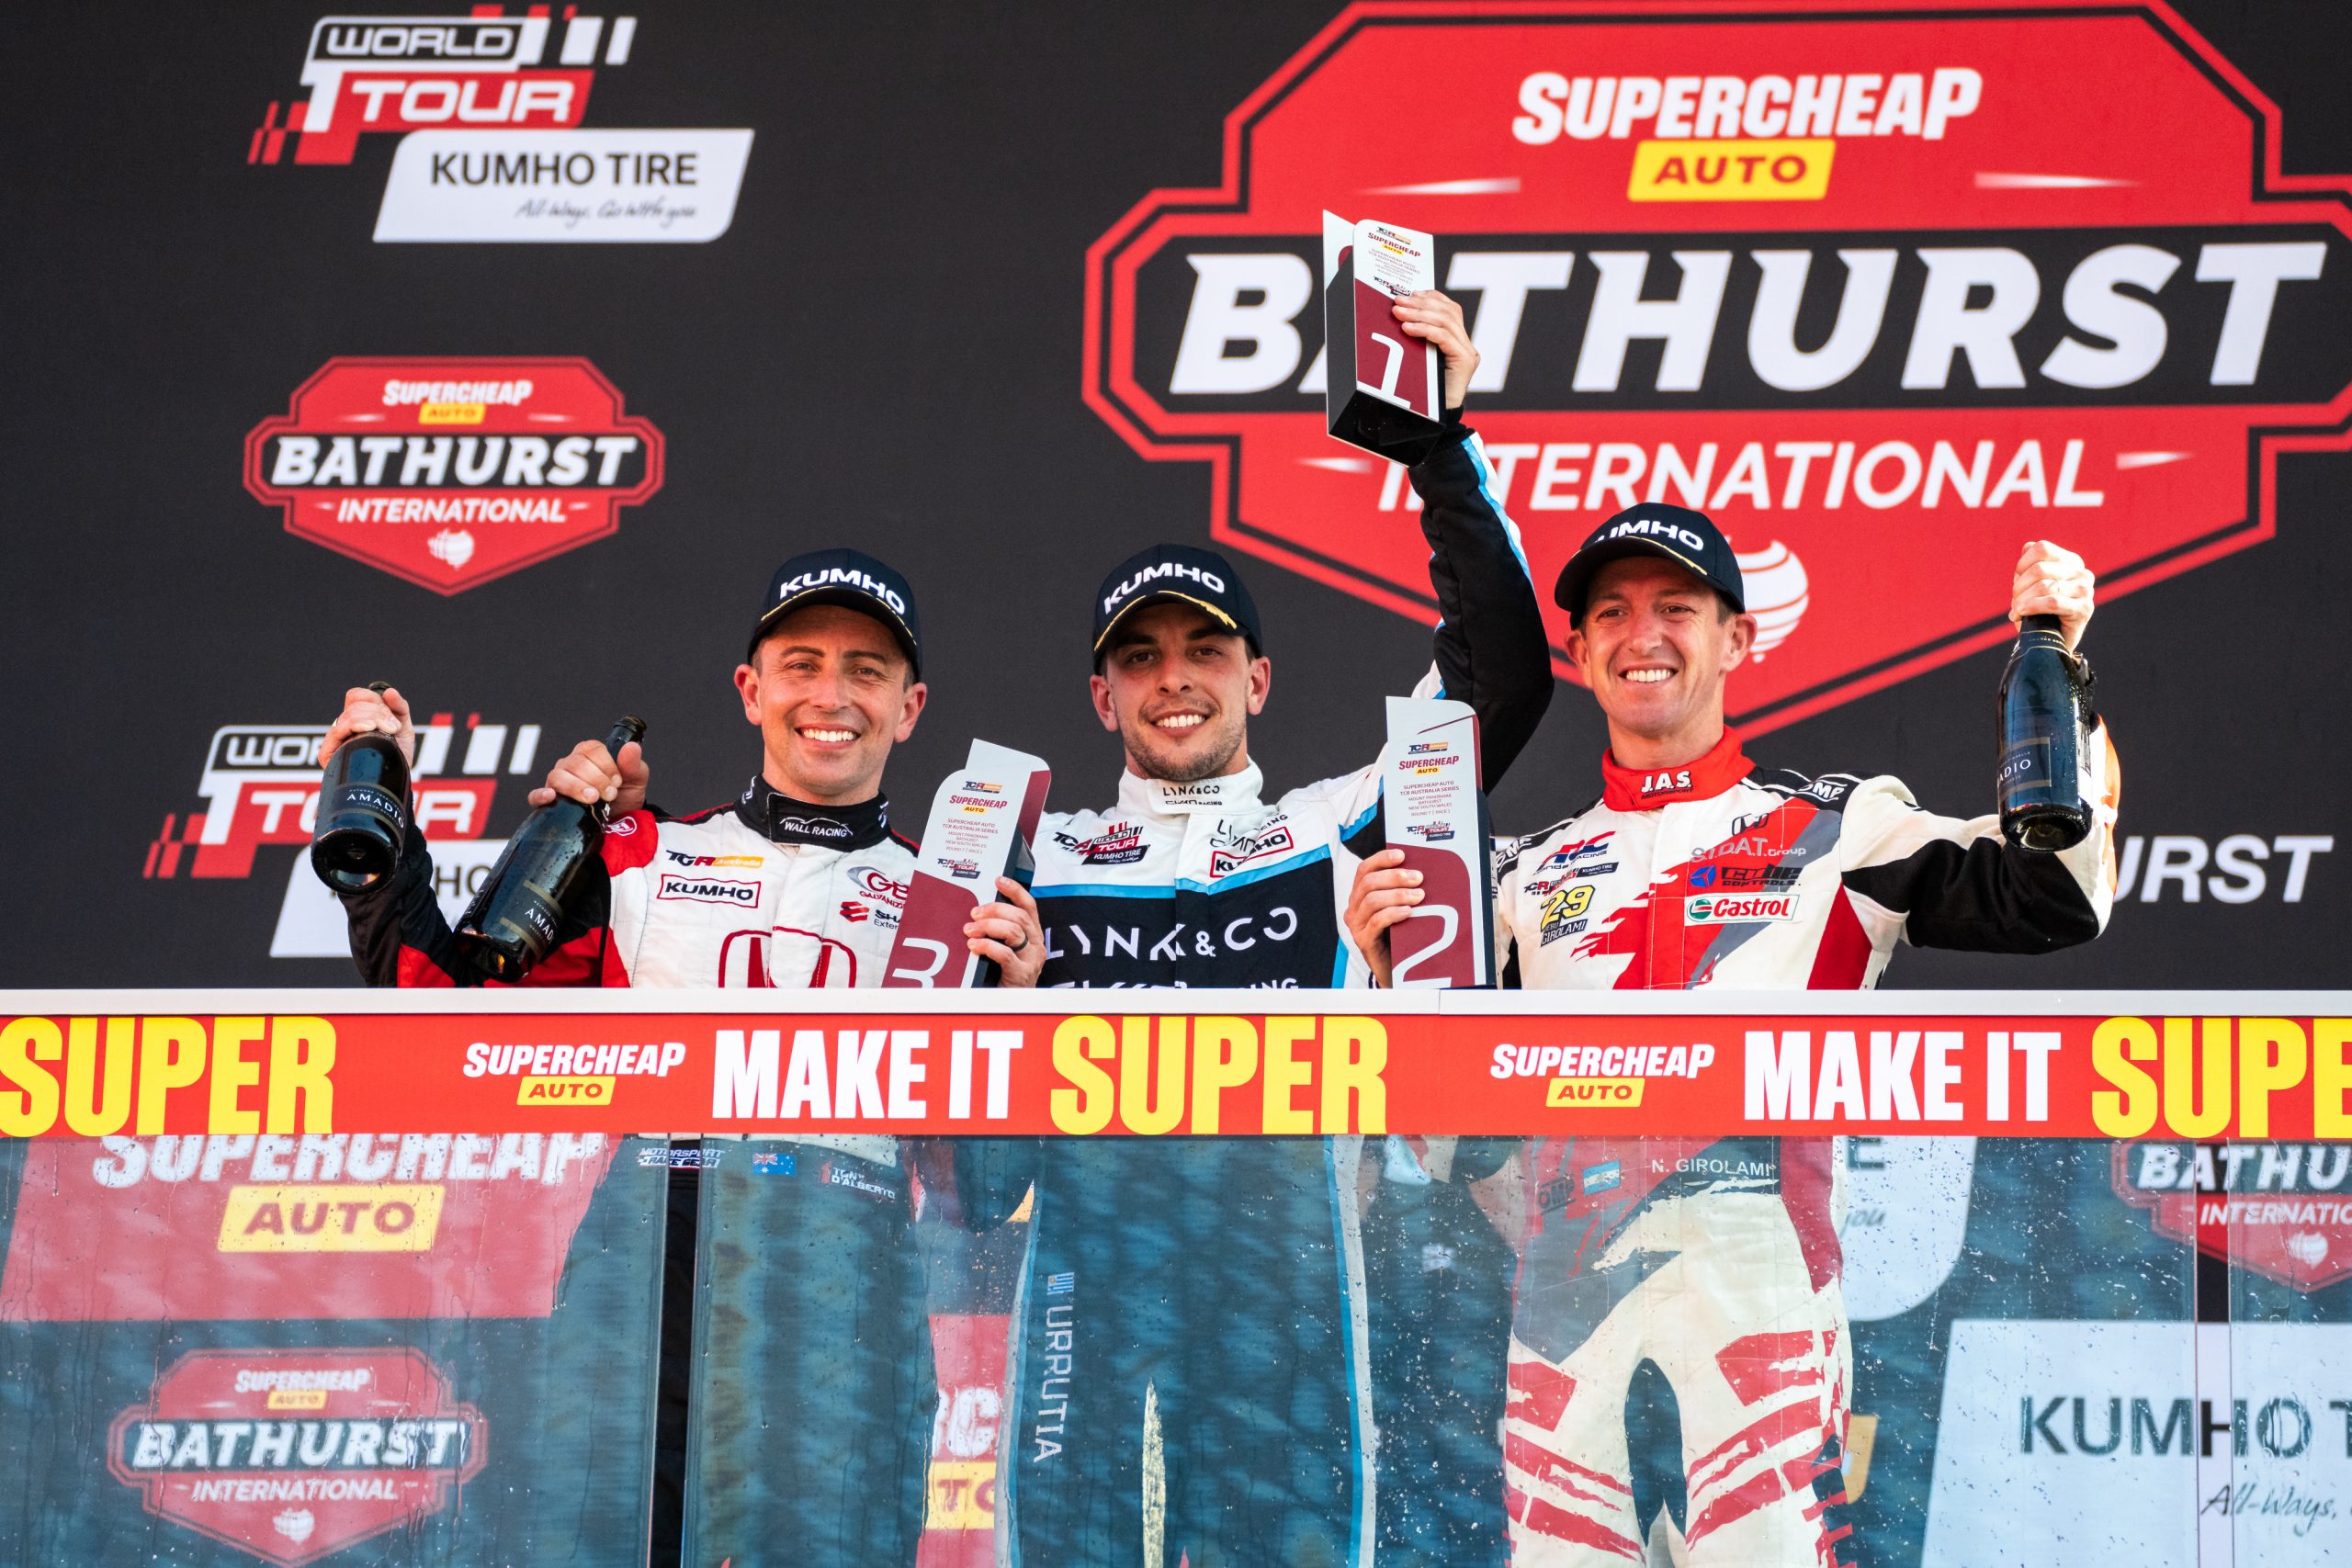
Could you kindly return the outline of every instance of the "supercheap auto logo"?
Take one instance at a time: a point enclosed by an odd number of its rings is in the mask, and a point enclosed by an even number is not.
[[[1220,183],[1148,194],[1089,250],[1084,386],[1088,403],[1143,457],[1208,464],[1212,536],[1423,623],[1438,618],[1406,473],[1324,434],[1320,213],[1433,231],[1439,285],[1463,301],[1481,355],[1468,410],[1491,465],[1490,489],[1520,525],[1557,649],[1568,628],[1547,590],[1575,544],[1614,511],[1662,501],[1705,510],[1731,536],[1760,626],[1754,658],[1729,687],[1734,719],[1767,731],[2005,639],[2007,574],[2021,538],[2053,537],[2085,553],[2110,599],[2270,537],[2279,454],[2352,447],[2352,177],[2282,175],[2280,111],[2163,4],[2098,10],[2024,2],[1964,11],[1908,0],[1841,15],[1784,0],[1721,5],[1469,4],[1351,6],[1227,117]]]
[[[0,1318],[16,1322],[543,1316],[552,1312],[569,1241],[613,1162],[616,1142],[602,1134],[533,1133],[170,1136],[43,1140],[25,1156],[28,1179],[0,1265]],[[684,1055],[651,1047],[562,1047],[579,1073],[602,1066],[609,1076],[668,1071]],[[485,1247],[499,1250],[505,1267],[480,1269]],[[517,1075],[547,1060],[526,1054]]]
[[[252,1348],[192,1350],[161,1374],[147,1403],[119,1413],[108,1430],[107,1468],[117,1480],[141,1490],[147,1511],[281,1568],[296,1568],[440,1512],[488,1461],[488,1424],[475,1405],[454,1400],[447,1375],[417,1349]]]
[[[637,17],[587,16],[567,6],[560,32],[542,5],[514,17],[488,4],[461,16],[328,16],[313,23],[300,74],[308,99],[271,102],[247,149],[247,164],[278,165],[291,141],[296,164],[350,165],[367,134],[399,134],[374,236],[380,242],[690,243],[715,240],[729,227],[753,132],[749,130],[582,130],[597,70],[626,66],[636,45]]]
[[[287,530],[447,596],[617,532],[620,507],[646,502],[662,484],[663,436],[648,420],[625,414],[621,392],[582,358],[421,359],[343,357],[331,360],[293,392],[288,414],[264,420],[246,438],[244,480],[255,499],[282,509]]]

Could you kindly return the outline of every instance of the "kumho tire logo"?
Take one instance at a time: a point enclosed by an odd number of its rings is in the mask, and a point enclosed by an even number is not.
[[[1223,183],[1148,195],[1089,251],[1086,400],[1144,457],[1209,463],[1213,536],[1425,623],[1436,618],[1405,475],[1323,434],[1319,212],[1325,209],[1435,231],[1441,285],[1464,300],[1483,358],[1470,403],[1503,502],[1521,528],[1556,643],[1568,630],[1548,591],[1567,554],[1600,516],[1650,500],[1705,509],[1734,540],[1763,634],[1728,694],[1735,721],[1765,731],[2006,639],[2008,569],[2025,537],[2054,536],[2086,554],[2110,599],[2271,536],[2278,454],[2352,446],[2352,177],[2282,175],[2278,109],[2165,6],[1889,4],[1849,17],[1761,0],[1734,7],[1351,6],[1227,118]]]
[[[638,35],[636,17],[584,15],[567,6],[560,30],[543,5],[512,17],[495,4],[474,6],[468,16],[327,16],[312,23],[300,76],[307,99],[271,102],[246,146],[248,164],[277,165],[292,142],[294,164],[351,166],[365,135],[398,137],[373,236],[379,243],[679,243],[712,242],[729,229],[754,132],[748,129],[582,129],[596,70],[627,65]]]
[[[620,506],[644,502],[662,483],[663,437],[649,421],[624,413],[621,393],[592,364],[582,358],[417,359],[343,357],[332,360],[294,392],[288,415],[266,420],[246,437],[244,484],[258,501],[283,508],[287,530],[447,596],[616,532]]]

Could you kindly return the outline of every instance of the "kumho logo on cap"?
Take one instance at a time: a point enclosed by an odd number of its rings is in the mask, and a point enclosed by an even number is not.
[[[2276,173],[2284,117],[2165,6],[2096,11],[2033,2],[1971,14],[1912,0],[1842,14],[1781,0],[1678,14],[1619,0],[1465,4],[1416,12],[1357,4],[1337,17],[1227,118],[1224,186],[1151,193],[1090,250],[1087,400],[1140,455],[1208,464],[1211,534],[1342,591],[1424,620],[1432,608],[1404,470],[1336,447],[1323,434],[1319,191],[1363,191],[1365,216],[1436,233],[1438,284],[1463,301],[1481,355],[1467,413],[1484,439],[1491,491],[1520,525],[1540,585],[1603,519],[1657,502],[1703,512],[1755,570],[1767,657],[1730,686],[1731,719],[1754,735],[2010,638],[2002,588],[2021,537],[2052,536],[2085,553],[2109,600],[2270,536],[2278,451],[2352,449],[2344,414],[2352,371],[2352,178]],[[1445,113],[1366,119],[1365,81],[1443,82]]]
[[[777,583],[775,595],[775,602],[781,603],[810,591],[831,586],[850,587],[876,598],[902,616],[908,613],[906,600],[890,584],[865,572],[850,568],[837,567],[801,573]]]

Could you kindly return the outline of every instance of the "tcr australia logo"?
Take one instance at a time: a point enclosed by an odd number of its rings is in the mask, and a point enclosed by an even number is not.
[[[1432,232],[1438,285],[1463,302],[1480,356],[1466,412],[1483,439],[1486,487],[1519,525],[1540,588],[1598,522],[1659,502],[1704,510],[1734,543],[1759,624],[1758,654],[1730,683],[1731,716],[1751,734],[1790,723],[2015,636],[2004,615],[2018,542],[2048,536],[2084,553],[2111,599],[2270,537],[2280,453],[2352,448],[2352,176],[2283,174],[2281,111],[2161,2],[2098,11],[2034,0],[1967,13],[1919,0],[1843,12],[1788,0],[1679,8],[1590,0],[1478,0],[1442,6],[1351,5],[1227,117],[1221,183],[1148,193],[1089,249],[1083,383],[1088,404],[1143,457],[1207,464],[1209,535],[1425,624],[1438,618],[1407,473],[1325,435],[1321,212]],[[1443,113],[1411,112],[1382,96],[1395,83],[1443,83]],[[1542,592],[1562,676],[1568,621]]]

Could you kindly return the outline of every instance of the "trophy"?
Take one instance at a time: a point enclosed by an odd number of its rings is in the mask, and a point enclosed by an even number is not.
[[[997,900],[996,878],[1009,874],[1025,881],[1032,865],[1028,847],[1041,818],[1051,774],[1045,761],[1032,755],[975,739],[966,765],[941,784],[933,803],[882,985],[890,987],[967,987],[981,983],[985,961],[969,953],[964,929],[976,904]]]
[[[1383,754],[1383,803],[1387,845],[1404,852],[1404,869],[1421,872],[1423,899],[1408,917],[1389,929],[1393,987],[1399,988],[1484,987],[1495,984],[1492,870],[1480,782],[1476,718],[1468,705],[1457,701],[1390,697],[1387,701],[1388,741]]]
[[[1328,211],[1323,213],[1327,428],[1333,437],[1386,457],[1400,444],[1424,442],[1442,423],[1442,359],[1433,344],[1402,332],[1391,308],[1397,299],[1436,287],[1433,236],[1376,221],[1350,222]]]

